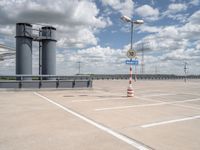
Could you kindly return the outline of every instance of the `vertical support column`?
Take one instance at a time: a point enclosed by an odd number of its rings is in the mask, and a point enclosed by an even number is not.
[[[43,41],[39,40],[39,67],[38,74],[41,75],[42,73],[41,74],[42,70],[42,42]],[[41,32],[40,28],[39,31],[39,37],[42,35]]]
[[[56,75],[56,28],[48,26],[44,26],[46,27],[42,27],[42,75]],[[45,79],[55,79],[50,77],[48,78]]]
[[[16,61],[16,75],[32,75],[32,25],[27,23],[17,23],[16,26]],[[30,77],[25,77],[22,79],[29,80],[32,78]],[[18,77],[17,79],[19,79]]]

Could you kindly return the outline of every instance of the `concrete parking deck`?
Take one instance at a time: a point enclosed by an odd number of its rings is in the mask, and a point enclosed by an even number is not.
[[[0,150],[33,150],[37,149],[48,150],[112,150],[110,149],[119,150],[139,149],[178,150],[176,149],[186,150],[190,149],[195,150],[200,150],[200,80],[190,80],[186,83],[180,80],[156,81],[138,81],[133,83],[135,93],[135,97],[129,98],[126,97],[126,89],[128,85],[128,80],[99,80],[93,82],[93,89],[87,89],[48,90],[34,91],[8,91],[4,90],[0,91]]]

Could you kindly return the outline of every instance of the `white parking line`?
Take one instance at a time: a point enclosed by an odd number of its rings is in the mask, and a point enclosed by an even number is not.
[[[161,125],[168,124],[172,123],[185,121],[190,120],[199,119],[200,117],[200,115],[196,115],[198,116],[195,116],[183,118],[172,120],[160,122],[153,123],[147,124],[140,126],[143,128],[147,128]]]
[[[156,102],[164,102],[160,100],[155,100],[144,97],[134,96],[134,98],[135,98],[147,101]]]
[[[196,99],[185,100],[181,101],[167,102],[163,102],[159,103],[149,104],[135,105],[122,106],[114,107],[100,108],[95,109],[95,111],[99,111],[110,110],[125,109],[130,108],[145,107],[157,106],[171,104],[186,103],[184,102],[199,101],[200,99],[200,98],[196,98]]]
[[[164,91],[156,90],[152,90],[142,91],[139,89],[137,89],[139,94],[143,94],[156,93],[162,92]]]
[[[182,94],[191,95],[200,96],[200,94],[194,93],[188,93],[184,92],[183,94],[182,92],[178,94]]]
[[[174,104],[172,105],[179,106],[186,108],[195,109],[200,110],[200,108],[191,106],[185,105],[181,104],[183,105],[179,104]]]
[[[151,94],[143,96],[141,97],[151,97],[164,96],[176,95],[178,94],[174,94],[170,93],[172,94],[168,93],[163,93],[159,94]]]
[[[95,101],[93,102],[98,101],[102,101],[115,100],[121,100],[124,99],[122,100],[127,99],[129,98],[125,97],[119,97],[117,98],[104,98],[92,100],[93,99],[89,100],[73,100],[70,102],[92,102]]]
[[[71,102],[75,103],[78,102],[92,102],[101,101],[116,100],[130,100],[130,97],[116,97],[112,98],[113,97],[109,98],[102,98],[96,99],[92,100],[94,99],[91,99],[87,100],[89,99],[85,100],[72,100]],[[150,99],[142,97],[135,96],[134,98],[135,98],[147,101],[158,102],[162,102],[164,101]]]
[[[57,103],[50,99],[36,92],[34,92],[34,94],[42,98],[55,105],[59,107],[65,111],[77,117],[82,120],[83,120],[88,123],[109,134],[113,136],[130,145],[140,150],[150,150],[150,148],[148,148],[144,145],[143,145],[140,143],[136,141],[135,140],[121,134],[112,130],[112,129],[106,127],[86,117],[73,111],[70,109],[61,105],[62,104]]]
[[[124,106],[114,107],[100,108],[95,109],[95,111],[98,111],[111,110],[123,109],[132,108],[142,107],[157,106],[166,104],[166,102],[162,102],[162,103],[147,104],[137,105],[130,105]]]

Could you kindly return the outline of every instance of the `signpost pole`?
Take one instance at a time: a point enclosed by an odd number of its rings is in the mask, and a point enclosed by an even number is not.
[[[133,97],[134,95],[134,93],[132,85],[132,64],[130,64],[130,74],[129,83],[129,87],[127,89],[127,97]],[[132,59],[131,58],[131,60],[132,60]]]
[[[130,73],[129,86],[127,90],[127,96],[129,97],[133,97],[134,95],[134,93],[132,85],[132,64],[130,64]],[[133,50],[133,22],[131,22],[131,46],[130,50]],[[130,58],[130,61],[132,61],[132,58]]]
[[[133,22],[131,22],[131,50],[133,50]],[[132,64],[130,64],[130,80],[129,85],[130,83],[132,87]],[[132,61],[132,58],[129,60]]]
[[[129,85],[133,86],[132,85],[132,64],[130,64],[130,72]]]

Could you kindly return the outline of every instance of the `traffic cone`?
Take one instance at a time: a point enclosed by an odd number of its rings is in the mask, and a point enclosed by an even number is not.
[[[129,87],[127,89],[127,97],[133,97],[134,95],[134,93],[133,89],[132,84],[129,84]]]

